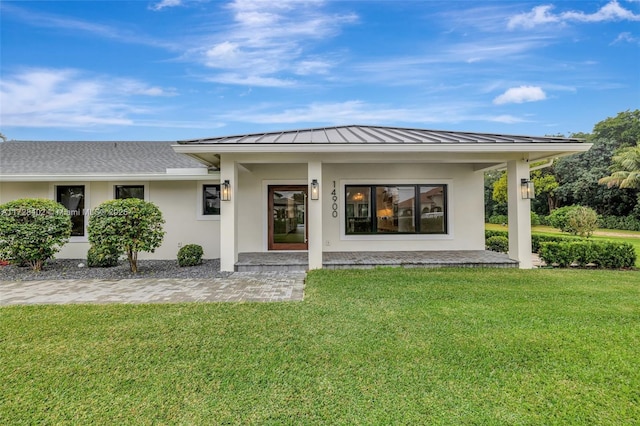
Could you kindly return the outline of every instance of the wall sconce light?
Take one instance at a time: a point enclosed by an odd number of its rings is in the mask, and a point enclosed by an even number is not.
[[[319,198],[319,184],[317,180],[318,179],[313,179],[311,183],[311,199],[314,200],[318,200]]]
[[[226,180],[222,183],[221,188],[221,200],[224,201],[229,201],[231,200],[231,196],[230,181]]]
[[[534,183],[531,180],[522,178],[524,179],[521,179],[521,193],[522,199],[534,199],[535,197]]]

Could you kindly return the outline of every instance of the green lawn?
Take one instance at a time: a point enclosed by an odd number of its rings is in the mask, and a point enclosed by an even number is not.
[[[368,271],[316,271],[309,274],[305,301],[288,303],[110,305],[7,307],[0,309],[0,424],[456,424],[640,424],[640,273],[633,271],[448,269],[381,269]]]

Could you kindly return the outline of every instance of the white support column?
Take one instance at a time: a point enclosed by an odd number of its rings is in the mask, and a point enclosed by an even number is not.
[[[308,177],[309,193],[307,205],[308,249],[308,254],[309,270],[316,269],[321,269],[323,266],[323,250],[322,211],[323,203],[330,202],[323,199],[323,192],[322,169],[322,163],[319,161],[310,161],[308,164]],[[314,179],[319,183],[319,200],[312,200],[312,191],[311,184]]]
[[[531,218],[530,214],[531,208],[529,199],[523,199],[521,192],[521,180],[530,178],[528,161],[524,160],[512,160],[507,163],[508,183],[508,215],[509,247],[509,258],[520,261],[519,265],[520,269],[530,269],[533,267],[531,254]]]
[[[238,173],[238,166],[237,161],[222,154],[220,162],[220,178],[221,186],[227,180],[229,180],[230,186],[230,201],[221,201],[220,212],[220,270],[230,272],[235,271],[235,265],[238,259],[238,252],[237,219],[238,215],[237,208],[239,196]]]

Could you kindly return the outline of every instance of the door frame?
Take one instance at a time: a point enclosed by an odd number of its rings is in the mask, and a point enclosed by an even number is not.
[[[308,185],[294,184],[269,184],[267,187],[267,250],[271,251],[284,250],[292,250],[303,251],[308,250]],[[273,240],[273,210],[273,198],[272,194],[277,190],[284,191],[299,191],[305,193],[305,213],[305,230],[304,243],[275,243]]]

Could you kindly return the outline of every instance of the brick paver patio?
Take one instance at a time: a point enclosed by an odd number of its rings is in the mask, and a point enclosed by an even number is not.
[[[244,272],[231,274],[228,278],[200,279],[144,279],[104,280],[65,280],[43,281],[0,281],[0,306],[42,304],[70,304],[85,303],[90,304],[113,303],[168,303],[191,302],[263,302],[298,301],[303,299],[305,272]]]

